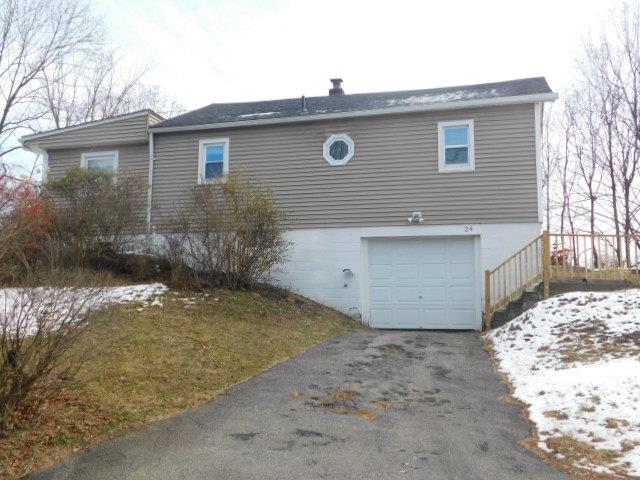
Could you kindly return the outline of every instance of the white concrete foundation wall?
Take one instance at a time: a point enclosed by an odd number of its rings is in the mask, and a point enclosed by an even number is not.
[[[292,230],[286,234],[291,244],[288,261],[281,270],[272,275],[273,282],[321,303],[335,308],[349,315],[367,321],[367,256],[366,247],[368,238],[401,237],[474,236],[479,239],[480,267],[477,284],[482,286],[479,296],[484,294],[484,271],[495,267],[540,234],[541,225],[537,222],[527,223],[478,224],[468,225],[414,225],[387,227],[320,228]],[[345,268],[351,270],[353,276],[344,273]]]

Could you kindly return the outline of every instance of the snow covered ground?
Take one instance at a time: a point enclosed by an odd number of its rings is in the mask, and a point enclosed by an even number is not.
[[[640,289],[615,292],[585,292],[565,294],[542,302],[512,321],[486,335],[493,346],[501,371],[507,375],[513,387],[513,396],[528,405],[528,416],[538,429],[539,448],[563,462],[567,462],[578,468],[599,473],[640,476]]]
[[[10,288],[0,289],[0,333],[5,325],[9,334],[17,328],[28,335],[34,333],[38,327],[38,323],[47,322],[47,328],[55,328],[55,324],[66,321],[66,313],[73,310],[96,310],[109,305],[135,302],[142,307],[153,305],[162,305],[159,296],[169,289],[164,284],[158,283],[97,288],[52,288],[48,287],[30,288]]]

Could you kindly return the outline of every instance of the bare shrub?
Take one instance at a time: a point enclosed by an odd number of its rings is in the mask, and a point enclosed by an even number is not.
[[[31,395],[43,399],[69,385],[89,353],[74,355],[73,362],[65,360],[65,355],[98,321],[95,312],[100,306],[105,291],[102,286],[105,280],[93,274],[57,271],[48,273],[39,283],[48,286],[26,286],[0,290],[0,431],[10,428],[10,420],[13,412],[22,406]],[[25,285],[36,284],[35,279]]]
[[[75,168],[69,170],[63,178],[50,180],[46,187],[53,199],[55,213],[47,251],[51,265],[62,267],[87,267],[112,270],[123,262],[122,255],[133,247],[134,234],[141,228],[141,214],[144,210],[144,195],[141,195],[143,181],[134,177],[115,177],[111,174]]]
[[[284,238],[284,213],[278,206],[271,191],[238,175],[232,175],[224,182],[195,186],[191,191],[188,199],[179,207],[171,224],[173,233],[166,236],[165,256],[173,267],[174,279],[191,285],[198,282],[206,285],[223,286],[233,289],[250,287],[285,261],[288,244]]]

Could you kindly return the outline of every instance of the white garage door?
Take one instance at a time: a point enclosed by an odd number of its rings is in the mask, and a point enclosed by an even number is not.
[[[368,242],[370,322],[372,326],[379,328],[473,329],[477,327],[477,304],[474,238],[465,238],[411,239],[375,239]]]

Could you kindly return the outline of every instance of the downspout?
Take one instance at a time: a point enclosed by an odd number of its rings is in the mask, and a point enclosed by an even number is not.
[[[146,225],[147,247],[150,248],[152,244],[152,240],[151,236],[152,232],[151,225],[152,200],[153,194],[153,181],[154,159],[154,142],[153,133],[149,131],[149,160],[148,183],[147,208],[146,217]]]

